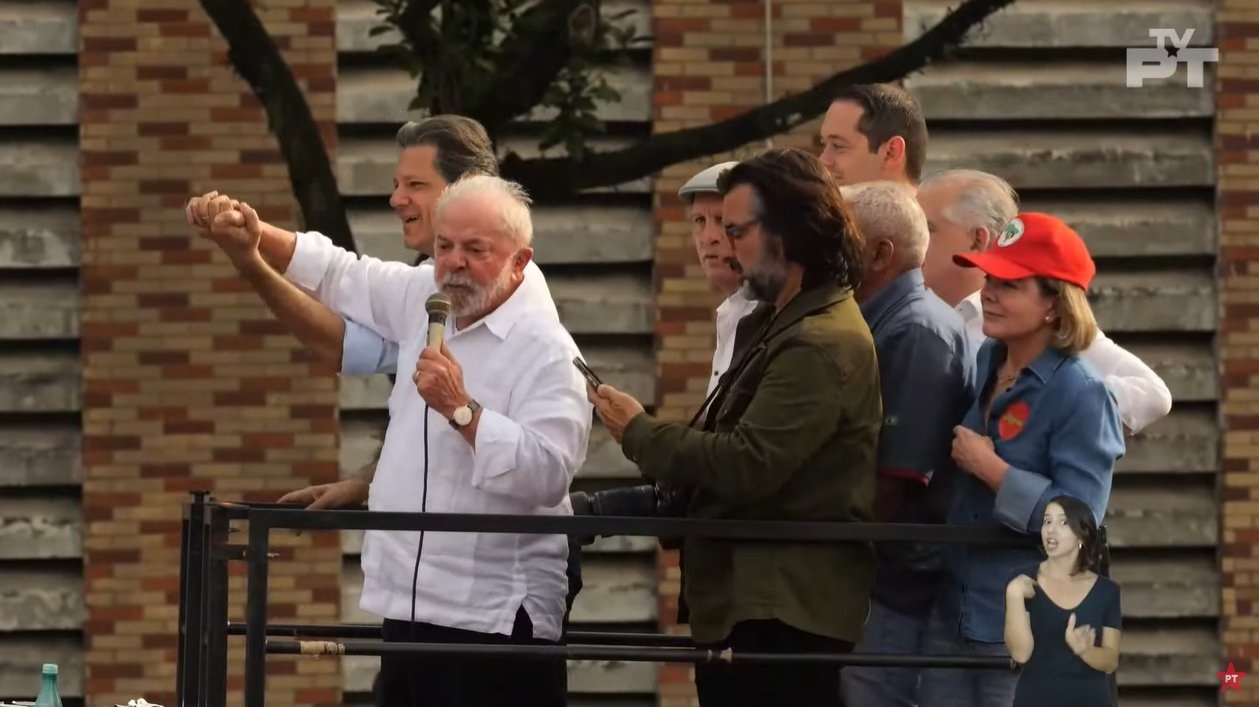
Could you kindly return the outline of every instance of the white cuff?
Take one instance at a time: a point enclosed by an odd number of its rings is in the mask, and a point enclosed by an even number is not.
[[[472,484],[475,488],[492,492],[509,493],[510,483],[497,479],[517,466],[516,454],[523,432],[519,425],[499,413],[483,408],[478,422],[475,442]]]

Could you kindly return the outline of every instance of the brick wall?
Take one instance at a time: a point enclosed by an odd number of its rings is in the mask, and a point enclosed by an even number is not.
[[[285,490],[337,478],[337,379],[311,363],[241,282],[215,247],[191,239],[181,211],[188,195],[214,189],[244,197],[269,220],[296,224],[285,170],[259,104],[226,64],[225,44],[196,3],[164,0],[80,0],[80,44],[83,268],[82,281],[83,448],[87,625],[86,705],[124,703],[139,696],[172,706],[177,642],[179,523],[189,489],[207,488],[224,500],[273,500]],[[281,557],[272,564],[269,616],[305,622],[335,622],[339,615],[340,548],[337,534],[294,535],[277,531],[272,540]],[[335,65],[333,0],[272,0],[257,10],[302,80],[313,110],[333,138]],[[268,658],[269,704],[339,705],[341,683],[339,660]],[[232,638],[230,693],[239,704],[244,647]],[[232,616],[243,617],[243,572],[233,580]]]
[[[1254,611],[1259,600],[1259,516],[1256,512],[1259,457],[1259,332],[1259,226],[1259,187],[1253,176],[1259,168],[1259,85],[1252,68],[1259,60],[1259,3],[1255,0],[1222,0],[1217,7],[1217,41],[1220,51],[1216,91],[1217,118],[1218,208],[1220,223],[1220,292],[1221,312],[1219,351],[1222,375],[1221,402],[1224,434],[1221,494],[1222,540],[1221,544],[1222,580],[1221,625],[1224,654],[1218,670],[1224,671],[1228,662],[1247,675],[1240,680],[1240,689],[1222,693],[1226,705],[1259,705],[1259,619]]]
[[[653,131],[665,132],[724,119],[765,102],[764,7],[761,2],[669,0],[652,2],[654,46]],[[710,294],[697,261],[683,207],[676,196],[677,189],[696,172],[717,162],[744,157],[766,146],[757,142],[737,152],[671,166],[656,179],[655,212],[660,224],[655,263],[657,303],[658,368],[660,383],[659,415],[685,423],[704,398],[714,345],[713,313],[719,299]],[[826,76],[901,45],[901,5],[899,0],[777,0],[773,7],[774,97],[804,90]],[[661,670],[661,707],[673,707],[693,703],[692,671],[685,665],[666,665]],[[662,553],[660,560],[661,630],[678,631],[671,621],[676,616],[678,573],[675,553]],[[793,146],[815,151],[820,118],[773,140],[775,146]]]

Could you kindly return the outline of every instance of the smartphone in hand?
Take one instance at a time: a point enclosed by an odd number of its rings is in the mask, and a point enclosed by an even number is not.
[[[596,389],[604,383],[580,357],[574,357],[573,362],[574,366],[580,371],[592,388]]]

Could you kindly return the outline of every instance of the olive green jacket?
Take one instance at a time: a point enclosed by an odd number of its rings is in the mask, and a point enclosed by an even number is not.
[[[689,517],[724,519],[833,521],[872,521],[875,489],[876,457],[882,414],[877,360],[871,334],[850,292],[827,285],[801,292],[775,316],[772,306],[760,307],[741,322],[734,366],[700,430],[639,415],[628,424],[622,439],[622,450],[648,477],[695,487]],[[724,639],[736,622],[774,618],[804,631],[856,643],[861,635],[874,576],[875,557],[871,543],[833,543],[786,544],[687,538],[684,543],[684,598],[688,606],[693,638],[706,644]]]

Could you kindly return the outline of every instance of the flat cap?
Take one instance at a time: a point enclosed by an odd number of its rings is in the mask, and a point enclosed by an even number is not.
[[[690,202],[692,195],[700,193],[718,193],[717,182],[722,172],[737,165],[738,161],[731,161],[718,164],[705,169],[695,175],[678,190],[678,197]]]

